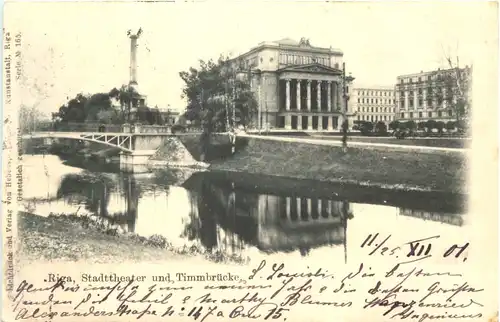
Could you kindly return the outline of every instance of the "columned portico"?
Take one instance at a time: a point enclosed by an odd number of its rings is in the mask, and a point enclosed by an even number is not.
[[[278,70],[278,93],[280,105],[278,106],[277,123],[277,128],[282,128],[287,130],[326,131],[340,130],[342,122],[342,114],[343,108],[342,103],[341,82],[342,72],[340,69],[336,69],[316,64],[298,65]]]

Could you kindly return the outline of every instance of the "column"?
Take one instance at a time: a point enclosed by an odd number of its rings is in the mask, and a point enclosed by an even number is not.
[[[321,111],[321,82],[323,81],[317,81],[317,105],[318,111]]]
[[[331,112],[332,110],[332,101],[331,88],[332,84],[331,81],[327,81],[327,96],[328,112]]]
[[[341,110],[342,104],[341,99],[340,86],[339,82],[336,82],[335,86],[336,88],[336,106],[337,110]]]
[[[319,216],[321,216],[322,212],[322,200],[320,199],[318,199],[317,211],[318,211]]]
[[[296,198],[297,209],[298,217],[302,217],[301,210],[301,198]]]
[[[307,110],[310,111],[311,111],[311,80],[307,80]]]
[[[287,219],[290,219],[291,209],[291,201],[290,197],[286,197],[286,215]]]
[[[303,115],[299,114],[297,116],[297,130],[302,130],[302,116]]]
[[[332,201],[330,200],[328,200],[327,207],[327,213],[330,217],[332,214]]]
[[[307,198],[307,209],[308,217],[311,217],[312,211],[312,203],[310,198]]]
[[[297,81],[297,89],[296,93],[297,99],[297,110],[301,111],[301,81],[299,78]]]
[[[307,116],[308,120],[307,126],[307,130],[311,130],[312,128],[312,116]]]
[[[290,79],[287,79],[285,80],[286,84],[286,109],[287,111],[290,110]]]

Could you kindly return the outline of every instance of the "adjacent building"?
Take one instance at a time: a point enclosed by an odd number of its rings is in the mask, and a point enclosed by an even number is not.
[[[457,117],[455,107],[458,99],[462,96],[468,96],[467,92],[470,84],[471,68],[467,66],[462,69],[447,69],[443,70],[439,69],[434,71],[403,75],[397,77],[397,83],[395,86],[397,108],[396,109],[396,119],[400,121],[408,121],[412,120],[416,122],[431,120],[447,122],[448,121],[456,121]],[[457,85],[457,76],[462,85],[460,89]]]
[[[351,100],[353,109],[356,113],[355,120],[360,121],[366,121],[374,123],[381,121],[388,124],[395,119],[396,109],[396,102],[395,98],[394,87],[357,87],[352,90],[352,95]]]
[[[256,95],[260,111],[254,118],[255,126],[261,128],[275,128],[291,130],[310,130],[327,131],[340,129],[343,119],[342,111],[346,110],[348,119],[352,122],[353,112],[344,99],[344,88],[342,83],[343,67],[343,52],[338,49],[317,47],[310,44],[308,39],[303,38],[299,41],[288,39],[261,43],[249,51],[231,60],[235,67],[246,72],[251,79],[250,83],[253,91]],[[347,94],[353,78],[347,74],[346,90]]]

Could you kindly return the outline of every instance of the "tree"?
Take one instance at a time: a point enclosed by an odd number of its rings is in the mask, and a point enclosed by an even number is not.
[[[422,131],[425,130],[426,124],[426,122],[424,121],[420,122],[418,122],[417,125],[417,129]]]
[[[78,93],[73,99],[69,99],[67,103],[62,105],[57,112],[52,114],[53,121],[68,122],[72,122],[83,123],[86,119],[85,104],[89,98],[89,94]]]
[[[106,123],[112,122],[110,123],[120,122],[113,108],[111,100],[110,93],[99,93],[91,95],[80,93],[73,98],[69,99],[67,103],[62,105],[57,112],[52,114],[53,121],[66,122],[74,122],[78,123],[89,122],[97,122],[102,120]]]
[[[221,55],[217,61],[211,60],[207,62],[200,60],[198,69],[192,67],[187,71],[183,71],[178,73],[185,84],[183,91],[182,97],[187,99],[187,106],[185,116],[187,120],[192,121],[196,124],[200,124],[209,132],[224,130],[228,131],[230,125],[236,126],[236,124],[228,124],[230,110],[231,112],[234,107],[234,113],[239,119],[239,123],[246,126],[251,122],[252,117],[257,109],[257,102],[253,93],[250,89],[249,81],[236,81],[236,73],[243,70],[236,61],[230,61],[228,58]]]
[[[135,89],[131,86],[125,85],[121,85],[120,89],[114,88],[112,89],[109,94],[111,98],[114,98],[118,100],[120,104],[121,118],[124,123],[126,121],[130,123],[131,111],[133,99],[139,95]]]
[[[29,107],[23,104],[20,108],[18,114],[19,123],[19,127],[22,133],[28,133],[36,130],[40,127],[46,116],[41,112],[34,106]]]

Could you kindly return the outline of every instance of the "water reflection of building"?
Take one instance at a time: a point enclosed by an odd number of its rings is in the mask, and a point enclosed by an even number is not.
[[[305,256],[312,248],[329,245],[345,244],[347,219],[350,212],[348,203],[342,201],[294,196],[285,196],[266,194],[261,194],[257,192],[237,190],[230,185],[222,187],[204,181],[201,191],[201,197],[198,202],[201,225],[200,238],[205,247],[212,249],[241,251],[249,244],[265,252],[287,252],[298,250]]]
[[[400,215],[414,217],[426,220],[430,220],[452,225],[461,226],[463,225],[463,219],[461,215],[447,213],[437,212],[431,212],[419,210],[412,209],[400,208],[399,213]]]
[[[135,178],[131,176],[118,176],[116,180],[105,177],[88,176],[81,174],[72,174],[64,177],[61,181],[57,194],[57,198],[62,198],[68,202],[73,202],[82,203],[87,210],[96,215],[97,221],[104,227],[111,229],[118,229],[123,232],[134,232],[137,218],[137,209],[140,192]]]

